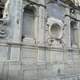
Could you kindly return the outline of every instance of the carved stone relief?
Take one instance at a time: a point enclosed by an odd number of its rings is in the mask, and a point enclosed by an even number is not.
[[[56,39],[61,39],[61,38],[63,35],[63,22],[60,20],[56,19],[52,17],[53,18],[48,18],[48,20],[47,24],[49,27],[49,33],[50,37],[55,39],[58,38]]]
[[[48,42],[52,45],[54,46],[55,44],[55,47],[58,46],[58,48],[60,44],[63,44],[62,38],[63,36],[63,27],[64,25],[62,21],[58,19],[56,19],[52,17],[50,18],[48,18],[48,20],[47,24],[49,28],[49,38]]]
[[[1,12],[2,16],[0,20],[0,38],[4,38],[7,37],[7,29],[6,31],[8,20],[9,22],[9,8],[10,0],[6,0],[5,2],[0,1],[2,2],[0,2],[2,6],[3,3],[2,14]]]
[[[9,10],[10,0],[7,0],[5,4],[3,14],[3,18],[7,18],[9,13]]]

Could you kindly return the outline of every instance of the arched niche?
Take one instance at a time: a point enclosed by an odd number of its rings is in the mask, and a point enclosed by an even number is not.
[[[22,40],[24,40],[26,38],[34,38],[34,33],[35,29],[34,31],[35,24],[34,26],[35,22],[35,16],[36,8],[32,5],[25,5],[23,8],[23,18],[22,31]]]

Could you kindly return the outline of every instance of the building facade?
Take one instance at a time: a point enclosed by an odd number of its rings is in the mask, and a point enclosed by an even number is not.
[[[77,0],[76,5],[73,0],[69,1],[67,0],[0,0],[0,80],[80,80],[80,8],[78,0]]]

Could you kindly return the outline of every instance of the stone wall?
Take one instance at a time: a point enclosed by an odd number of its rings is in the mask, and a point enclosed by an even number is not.
[[[0,80],[79,80],[80,78],[80,44],[80,40],[79,36],[80,32],[79,26],[80,22],[78,22],[78,26],[77,24],[78,30],[78,43],[77,47],[71,47],[71,43],[70,26],[70,22],[71,18],[68,16],[64,16],[63,21],[59,19],[55,18],[55,21],[53,19],[51,25],[47,24],[49,17],[47,13],[47,9],[46,6],[47,1],[43,0],[36,1],[36,2],[32,0],[30,2],[26,1],[25,1],[26,3],[24,5],[22,0],[10,0],[9,15],[9,19],[8,24],[3,24],[6,28],[7,26],[7,32],[8,36],[4,38],[0,38]],[[25,37],[25,41],[22,41],[22,33],[23,15],[24,9],[22,8],[26,5],[30,5],[30,7],[35,7],[36,10],[35,11],[34,28],[34,38]],[[62,35],[62,30],[64,34],[60,37],[55,38],[52,34],[50,36],[49,29],[51,29],[53,29],[48,26],[53,26],[53,28],[54,28],[53,24],[55,22],[60,26],[60,29]],[[57,6],[56,10],[58,9],[65,11],[64,15],[70,15],[69,10],[69,6],[64,6],[63,4],[57,5],[58,4],[54,5]],[[79,11],[76,11],[77,19],[79,20],[80,18],[79,18],[80,16]],[[54,34],[54,29],[51,31],[53,31]],[[62,24],[63,26],[59,25]],[[62,17],[61,15],[60,17]]]

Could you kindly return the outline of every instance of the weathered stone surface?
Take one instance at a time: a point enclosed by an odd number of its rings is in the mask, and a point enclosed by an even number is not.
[[[71,27],[70,23],[72,19],[70,16],[71,16],[70,10],[69,7],[65,6],[54,1],[51,3],[44,4],[46,3],[45,0],[39,0],[38,3],[30,3],[30,4],[25,0],[25,6],[30,7],[28,6],[29,4],[32,8],[35,7],[35,11],[33,10],[35,12],[34,15],[34,25],[32,25],[33,29],[30,30],[34,33],[32,37],[26,36],[27,37],[23,40],[24,35],[22,35],[23,23],[23,16],[24,8],[23,10],[24,3],[23,5],[23,0],[10,0],[9,14],[10,20],[8,25],[6,26],[8,30],[8,35],[7,39],[4,39],[0,38],[0,41],[2,41],[0,44],[0,80],[79,80],[80,78],[80,49],[79,51],[80,45],[80,39],[79,34],[80,36],[80,31],[79,26],[80,28],[80,22],[78,21],[76,26],[78,30],[78,35],[76,35],[76,39],[78,40],[77,44],[79,44],[75,47],[74,48],[71,44]],[[57,20],[61,21],[63,23],[62,26],[61,31],[63,31],[63,35],[59,38],[54,38],[50,37],[49,32],[49,26],[47,23],[49,17],[50,19],[50,16],[54,17],[56,21],[52,22],[53,23],[59,23]],[[80,18],[80,12],[75,10],[76,13],[72,15],[74,15],[78,17],[74,17],[79,20]],[[56,18],[53,14],[54,13],[48,14],[48,12],[46,11],[49,11],[52,10],[50,11],[55,13],[54,14],[58,15]],[[49,4],[50,4],[50,6],[49,8],[44,7]],[[29,27],[24,28],[28,30]],[[31,0],[35,2],[37,0]],[[58,13],[55,12],[60,12],[60,14]],[[28,22],[25,26],[28,24],[29,24]],[[49,42],[48,40],[50,40],[50,44]],[[28,21],[27,19],[25,22]],[[52,5],[53,3],[54,5],[54,6]],[[31,12],[30,9],[29,11]],[[53,29],[54,31],[54,26]],[[50,9],[48,10],[46,9]],[[57,37],[57,35],[55,36]],[[75,43],[74,44],[75,46]]]

